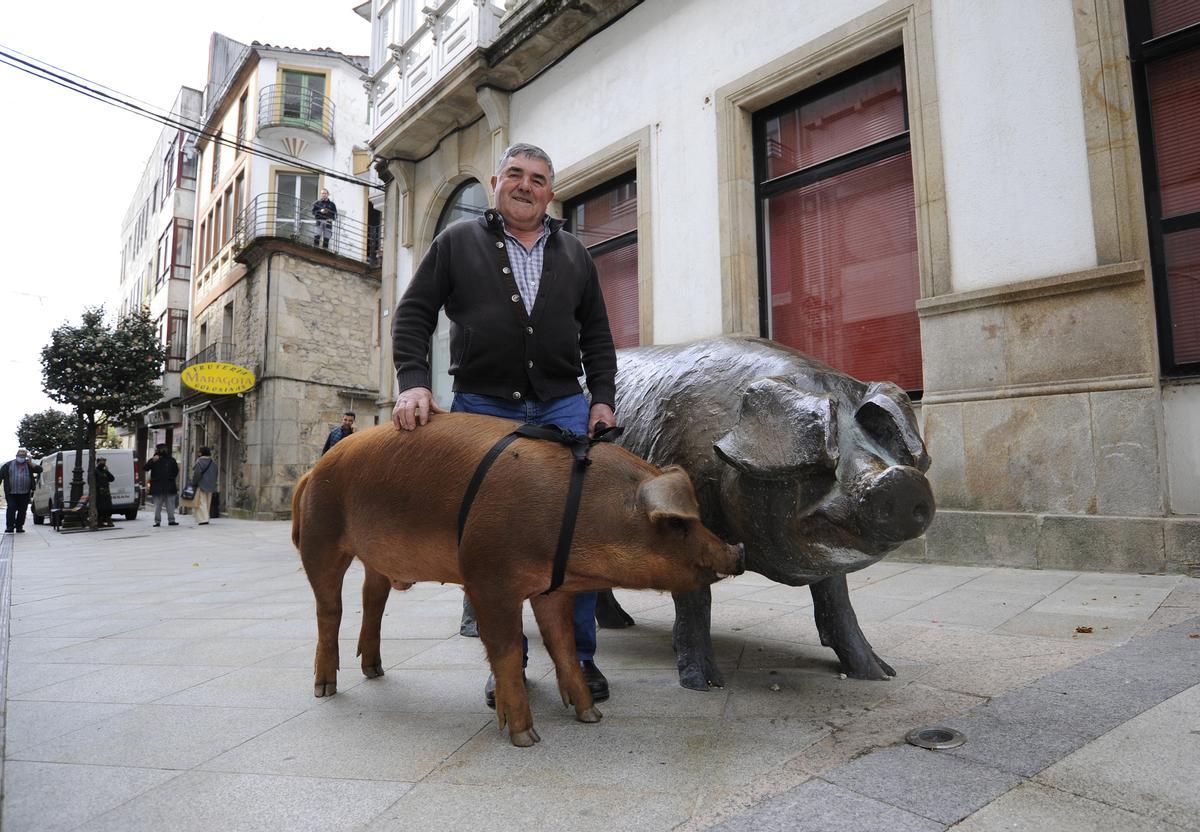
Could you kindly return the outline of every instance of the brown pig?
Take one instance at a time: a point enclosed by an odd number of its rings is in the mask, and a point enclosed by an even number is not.
[[[355,556],[364,564],[363,615],[358,647],[366,677],[381,677],[380,625],[390,588],[406,589],[419,580],[462,584],[477,614],[479,629],[496,682],[496,714],[501,727],[507,725],[513,745],[529,746],[538,741],[522,676],[522,603],[528,598],[554,665],[563,702],[574,706],[578,721],[597,722],[600,718],[576,659],[571,620],[574,592],[618,587],[688,592],[743,570],[742,550],[721,541],[700,523],[697,498],[688,475],[678,466],[660,470],[612,443],[593,447],[563,587],[546,596],[573,462],[569,448],[552,441],[518,438],[496,459],[477,493],[460,544],[456,541],[459,507],[474,471],[489,449],[516,426],[513,422],[481,415],[443,414],[411,433],[386,425],[356,433],[339,442],[298,483],[293,496],[293,537],[315,596],[318,630],[313,693],[318,697],[335,694],[343,576]]]

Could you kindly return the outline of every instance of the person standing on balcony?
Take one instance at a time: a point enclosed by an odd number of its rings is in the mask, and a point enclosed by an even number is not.
[[[582,243],[545,212],[553,196],[553,164],[544,150],[530,144],[515,144],[505,151],[491,181],[496,206],[477,219],[450,225],[434,240],[398,305],[393,324],[393,352],[400,392],[392,417],[397,429],[414,430],[442,409],[432,397],[428,347],[443,305],[451,322],[451,370],[455,393],[451,411],[487,414],[534,424],[554,424],[579,434],[592,433],[598,424],[614,425],[616,356],[597,269]],[[576,594],[574,626],[577,655],[593,698],[601,702],[609,697],[608,682],[593,661],[596,647],[595,593]],[[494,681],[490,676],[484,692],[487,705],[494,707]],[[586,368],[590,407],[577,381]],[[464,603],[463,631],[467,633],[474,612]]]
[[[6,503],[6,523],[5,534],[24,533],[24,525],[28,507],[34,487],[34,475],[42,471],[42,466],[32,463],[27,449],[19,447],[14,458],[0,466],[0,478],[3,482],[3,490]]]
[[[175,499],[178,491],[177,480],[180,467],[165,444],[158,444],[154,455],[146,467],[150,479],[149,492],[153,499],[155,509],[154,526],[160,527],[162,509],[165,504],[168,514],[168,525],[173,526],[178,524],[175,518]]]
[[[341,424],[330,431],[322,451],[322,455],[329,451],[337,442],[353,433],[356,414],[350,410],[343,413]]]
[[[314,236],[314,246],[322,246],[322,239],[324,249],[329,249],[329,242],[332,235],[333,225],[337,218],[337,206],[329,197],[328,189],[321,189],[320,198],[312,205],[312,213],[316,221],[316,232]]]

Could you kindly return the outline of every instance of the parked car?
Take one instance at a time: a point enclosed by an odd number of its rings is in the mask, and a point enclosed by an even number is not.
[[[35,525],[43,524],[54,509],[71,509],[70,494],[76,455],[75,450],[63,450],[46,455],[40,461],[42,471],[33,493],[30,507]],[[106,449],[97,450],[97,458],[103,456],[107,461],[107,467],[116,479],[109,485],[114,516],[122,515],[127,520],[135,520],[141,502],[140,463],[134,449]],[[88,495],[87,472],[88,451],[83,454],[84,480],[83,495]]]

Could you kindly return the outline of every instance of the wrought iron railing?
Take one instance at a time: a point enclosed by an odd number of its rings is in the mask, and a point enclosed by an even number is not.
[[[183,368],[202,363],[215,362],[221,362],[232,363],[234,355],[232,341],[223,340],[214,342],[204,347],[197,353],[188,358],[183,364]]]
[[[313,216],[312,203],[279,193],[264,193],[254,198],[235,220],[233,247],[235,254],[258,238],[281,238],[324,250],[373,266],[378,265],[380,249],[379,226],[368,226],[359,220],[340,215],[333,221],[320,221]]]
[[[282,126],[300,128],[320,134],[329,141],[333,140],[335,108],[333,101],[324,95],[302,87],[285,84],[278,84],[265,87],[259,91],[257,117],[258,129]]]

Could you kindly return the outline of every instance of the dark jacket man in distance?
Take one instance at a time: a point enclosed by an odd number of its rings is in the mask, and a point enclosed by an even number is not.
[[[19,447],[14,458],[0,466],[0,479],[3,483],[3,490],[6,503],[6,518],[5,533],[24,533],[24,525],[28,507],[35,484],[35,474],[42,473],[42,467],[32,462],[27,449]]]
[[[616,356],[597,271],[583,244],[545,213],[553,197],[553,165],[546,152],[532,145],[518,144],[506,149],[491,181],[496,206],[481,217],[453,224],[438,236],[419,265],[398,306],[393,322],[393,352],[400,392],[392,416],[397,429],[413,430],[426,423],[431,413],[444,412],[432,395],[428,355],[430,340],[442,307],[451,323],[451,372],[455,394],[452,410],[489,414],[526,422],[553,423],[577,433],[593,433],[598,422],[614,425]],[[608,683],[595,664],[595,593],[577,593],[574,618],[577,655],[595,700],[608,698]],[[577,380],[584,373],[592,401],[588,406]],[[489,706],[494,704],[494,684],[490,678],[484,692]],[[470,611],[465,604],[463,632],[468,633]]]
[[[341,424],[333,428],[330,432],[325,443],[322,451],[322,455],[330,450],[337,442],[353,433],[356,414],[350,410],[343,413]]]

